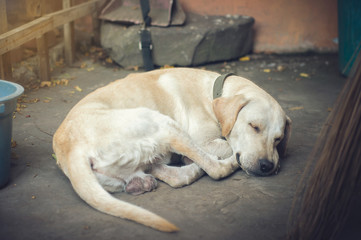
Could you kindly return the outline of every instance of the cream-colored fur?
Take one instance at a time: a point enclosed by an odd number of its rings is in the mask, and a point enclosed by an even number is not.
[[[95,208],[108,214],[135,221],[162,231],[171,232],[179,229],[164,219],[144,209],[114,198],[107,192],[125,191],[132,194],[138,194],[152,190],[157,187],[156,178],[174,187],[181,187],[192,183],[206,173],[214,179],[219,179],[227,176],[240,167],[248,173],[256,175],[269,175],[279,169],[279,154],[284,154],[290,131],[291,120],[287,117],[279,105],[270,95],[248,80],[235,76],[228,77],[225,82],[222,97],[212,100],[213,83],[219,74],[207,71],[185,68],[176,68],[129,75],[93,92],[80,101],[69,113],[54,135],[53,146],[59,165],[70,180],[73,187],[82,199]],[[181,167],[168,166],[171,160],[171,153],[177,153],[194,162]]]

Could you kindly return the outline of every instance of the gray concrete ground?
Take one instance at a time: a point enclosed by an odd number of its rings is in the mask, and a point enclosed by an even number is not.
[[[62,85],[27,91],[24,99],[34,103],[21,103],[27,107],[22,108],[14,120],[13,137],[17,144],[12,150],[11,180],[7,186],[0,190],[0,239],[156,239],[281,239],[285,236],[289,211],[298,181],[317,136],[345,80],[338,72],[336,55],[271,56],[267,55],[252,55],[250,61],[237,61],[205,65],[201,67],[218,72],[232,72],[253,80],[277,99],[293,121],[293,131],[287,158],[283,159],[281,170],[278,175],[267,177],[254,177],[246,175],[244,171],[238,171],[231,176],[220,181],[215,181],[206,176],[189,186],[175,190],[162,182],[155,191],[138,196],[132,196],[125,194],[116,194],[117,197],[148,209],[168,219],[181,229],[177,234],[162,233],[135,223],[103,214],[91,208],[76,195],[68,180],[58,168],[52,156],[52,135],[73,105],[88,93],[116,79],[122,78],[132,71],[118,68],[116,66],[108,67],[84,57],[76,65],[80,67],[64,68],[52,75],[56,79],[69,79],[68,86]]]

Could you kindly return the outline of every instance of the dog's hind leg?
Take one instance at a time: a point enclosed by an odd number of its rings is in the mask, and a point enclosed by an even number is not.
[[[204,175],[205,173],[201,168],[194,163],[192,163],[192,164],[180,167],[169,166],[165,164],[159,164],[153,165],[151,170],[150,173],[158,179],[166,183],[175,188],[182,187],[190,184],[194,182]]]
[[[99,172],[95,171],[93,171],[99,182],[103,187],[103,188],[109,192],[113,193],[116,192],[120,192],[124,191],[124,187],[126,182],[122,179],[118,177],[111,177]]]
[[[154,190],[157,186],[157,182],[155,178],[152,175],[143,173],[144,172],[138,172],[128,177],[127,182],[124,188],[125,192],[126,192],[133,195],[137,195]]]

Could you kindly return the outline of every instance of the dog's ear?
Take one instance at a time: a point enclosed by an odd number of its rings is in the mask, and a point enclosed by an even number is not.
[[[284,131],[284,137],[281,142],[277,145],[277,149],[278,153],[281,158],[285,157],[286,153],[287,146],[291,135],[291,129],[292,121],[287,115],[286,117],[286,123]]]
[[[238,114],[240,111],[248,102],[242,95],[236,95],[232,97],[221,97],[214,100],[213,101],[213,110],[215,114],[215,115],[219,122],[222,130],[222,136],[226,137],[229,134],[233,127],[237,118]]]

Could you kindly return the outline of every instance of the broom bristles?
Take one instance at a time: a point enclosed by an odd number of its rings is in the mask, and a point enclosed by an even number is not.
[[[361,63],[361,51],[356,61],[352,76],[347,81],[339,96],[331,113],[318,138],[302,177],[296,194],[294,200],[290,215],[290,230],[288,235],[288,239],[331,239],[336,237],[346,220],[349,210],[349,206],[357,186],[360,182],[361,174]]]

